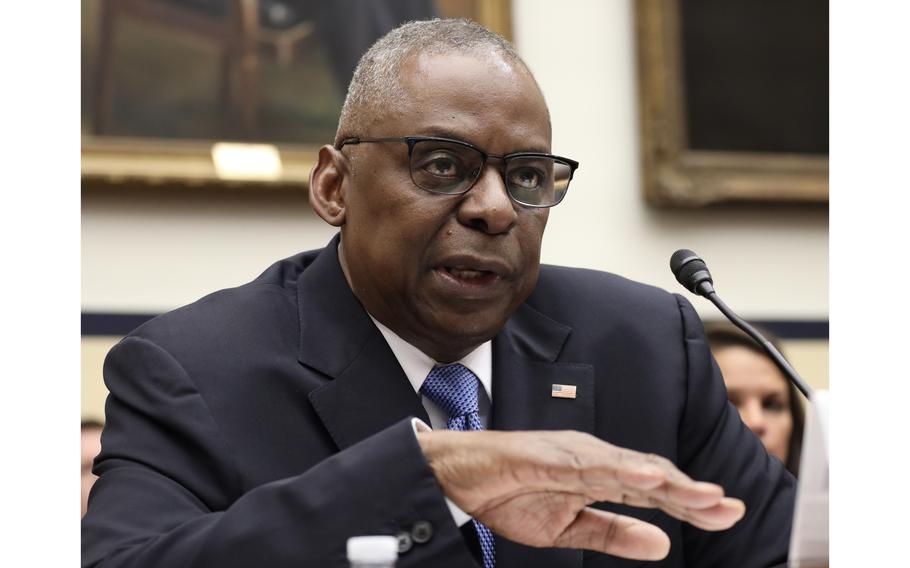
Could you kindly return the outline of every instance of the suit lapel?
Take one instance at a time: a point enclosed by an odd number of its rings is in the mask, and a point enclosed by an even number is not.
[[[594,374],[592,365],[555,361],[571,332],[570,328],[543,315],[524,303],[515,313],[494,341],[493,362],[493,395],[492,428],[499,430],[554,430],[569,429],[594,433]],[[497,565],[505,567],[580,567],[583,563],[583,551],[570,549],[542,549],[525,546],[497,536],[496,545]],[[576,386],[576,398],[553,398],[552,391],[554,384]]]
[[[429,424],[429,419],[417,395],[384,339],[378,332],[368,339],[361,352],[341,374],[332,381],[313,391],[309,395],[310,401],[337,445],[342,450],[410,416],[417,416]]]
[[[594,433],[594,368],[589,364],[566,362],[555,362],[572,329],[549,318],[523,303],[494,341],[493,360],[493,405],[492,428],[500,430],[550,430],[569,429]],[[553,385],[570,385],[576,387],[576,398],[552,397]]]
[[[298,287],[298,305],[300,325],[300,343],[298,358],[301,363],[333,379],[309,393],[309,400],[339,449],[343,449],[409,416],[416,416],[429,423],[424,408],[388,345],[348,286],[338,261],[336,237],[302,274]]]
[[[499,430],[575,430],[592,433],[594,429],[593,367],[585,364],[565,363],[546,363],[516,358],[508,361],[494,358],[493,414],[492,428]],[[576,399],[552,397],[553,385],[570,385],[576,387]]]

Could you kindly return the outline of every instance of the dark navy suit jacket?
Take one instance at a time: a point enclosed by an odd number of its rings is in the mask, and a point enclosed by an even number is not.
[[[96,461],[97,480],[83,524],[83,566],[316,567],[346,566],[345,545],[348,536],[410,532],[418,521],[429,521],[433,535],[401,555],[397,566],[463,567],[475,565],[407,420],[414,415],[428,421],[425,411],[385,340],[348,287],[337,260],[337,237],[326,249],[304,253],[276,263],[252,283],[216,293],[146,323],[116,345],[106,359],[104,373],[109,390],[102,452]],[[796,485],[777,459],[769,457],[726,400],[722,380],[710,356],[697,315],[684,298],[603,272],[543,266],[535,293],[517,310],[493,342],[493,400],[491,428],[504,430],[569,429],[589,432],[616,445],[668,457],[695,479],[714,481],[747,503],[747,516],[729,531],[703,532],[657,511],[609,504],[599,506],[648,520],[666,530],[673,542],[669,558],[657,563],[630,561],[579,550],[535,549],[497,538],[497,565],[502,568],[665,566],[728,567],[768,566],[785,559]],[[553,383],[577,385],[577,399],[551,398]]]

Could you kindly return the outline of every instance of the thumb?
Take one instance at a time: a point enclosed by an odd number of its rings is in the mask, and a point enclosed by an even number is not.
[[[659,560],[666,557],[670,549],[670,539],[662,530],[655,526],[637,519],[587,507],[580,512],[576,518],[556,540],[555,546],[593,550],[625,558],[641,560]]]

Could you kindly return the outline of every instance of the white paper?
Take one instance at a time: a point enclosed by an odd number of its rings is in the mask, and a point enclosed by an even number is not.
[[[800,476],[790,545],[789,562],[792,567],[827,565],[829,557],[829,432],[828,424],[829,393],[824,390],[814,391],[808,410],[800,464]]]

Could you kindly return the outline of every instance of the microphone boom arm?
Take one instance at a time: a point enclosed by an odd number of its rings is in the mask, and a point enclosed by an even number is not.
[[[766,339],[752,326],[729,308],[712,289],[709,293],[703,295],[711,302],[733,323],[760,344],[778,367],[807,399],[810,399],[812,391],[809,386],[770,341]]]

